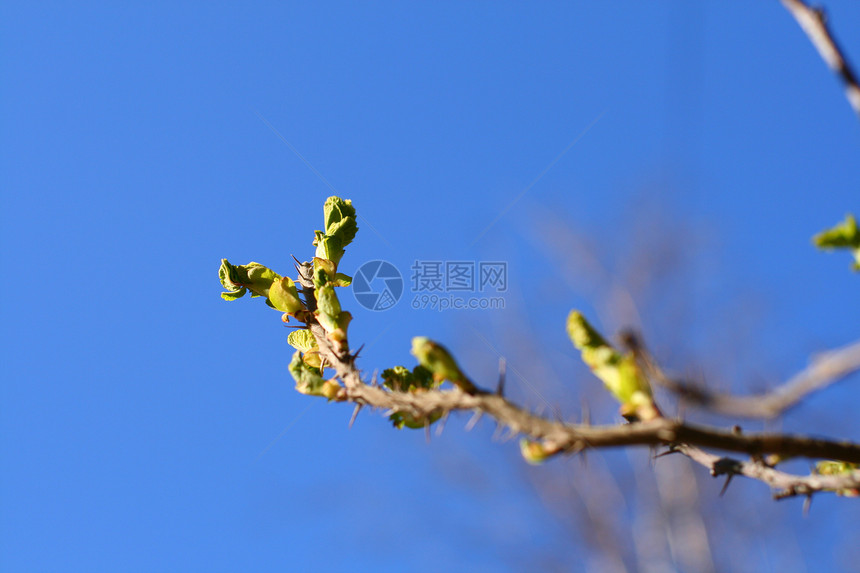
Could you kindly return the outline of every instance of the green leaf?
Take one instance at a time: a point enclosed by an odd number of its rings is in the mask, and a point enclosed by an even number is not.
[[[301,330],[293,330],[288,336],[288,343],[295,348],[303,353],[302,360],[309,366],[316,368],[320,368],[321,364],[321,359],[316,341],[311,332],[306,329]]]
[[[352,277],[342,273],[336,273],[335,278],[332,282],[333,286],[340,287],[346,287],[351,285],[352,281]]]
[[[852,266],[853,270],[860,271],[860,230],[856,219],[853,215],[849,213],[843,222],[814,236],[812,240],[815,246],[823,250],[844,249],[850,249],[855,260]]]
[[[233,266],[226,259],[222,259],[219,271],[219,278],[222,286],[227,292],[221,293],[221,297],[226,300],[235,300],[242,297],[246,293],[247,288],[238,283],[238,275]]]
[[[384,370],[381,375],[385,386],[393,390],[405,392],[433,388],[435,384],[432,377],[432,373],[426,368],[418,364],[412,372],[403,366],[396,366],[392,368]]]
[[[293,314],[305,307],[299,298],[296,286],[292,279],[288,277],[283,277],[272,283],[268,293],[268,298],[272,307],[282,312]]]
[[[288,343],[301,352],[305,353],[318,348],[314,337],[310,330],[303,329],[301,330],[293,330],[288,336]]]
[[[358,229],[356,221],[356,212],[352,204],[351,200],[346,200],[333,196],[327,199],[324,205],[325,233],[331,236],[339,236],[344,246],[348,245],[354,238]]]
[[[852,214],[847,214],[845,221],[837,225],[814,236],[813,241],[816,246],[823,249],[844,248],[860,248],[860,232],[856,219]]]
[[[389,419],[397,429],[401,429],[405,427],[411,429],[421,429],[426,426],[431,425],[440,419],[442,414],[438,412],[434,412],[427,416],[420,416],[416,417],[408,413],[402,412],[395,412],[389,416]]]
[[[252,297],[261,296],[268,296],[268,292],[273,282],[282,278],[277,273],[258,263],[252,262],[247,265],[231,265],[226,259],[222,259],[221,265],[219,269],[219,276],[222,285],[227,292],[221,294],[225,300],[234,300],[243,296],[247,290],[251,291]]]

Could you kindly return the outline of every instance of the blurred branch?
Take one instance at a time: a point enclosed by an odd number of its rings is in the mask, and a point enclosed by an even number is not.
[[[671,449],[708,468],[714,477],[724,475],[730,478],[735,475],[740,475],[763,482],[776,490],[773,495],[776,500],[797,496],[810,496],[815,492],[855,489],[860,485],[860,469],[847,474],[839,475],[820,475],[815,473],[805,476],[790,474],[775,469],[760,459],[755,458],[749,461],[743,461],[714,455],[692,446],[682,444],[671,448]]]
[[[782,4],[792,15],[806,34],[824,61],[843,82],[846,96],[855,113],[860,117],[860,84],[855,73],[840,49],[828,27],[825,13],[820,9],[810,7],[801,0],[781,0]]]
[[[476,388],[469,393],[458,388],[448,390],[429,390],[417,393],[392,391],[363,381],[355,363],[355,356],[345,351],[339,352],[318,323],[310,319],[308,324],[319,346],[320,354],[344,385],[332,400],[370,406],[375,408],[407,413],[417,418],[429,419],[432,414],[447,414],[454,411],[473,411],[489,415],[511,431],[540,441],[548,456],[561,453],[576,453],[589,448],[604,448],[637,445],[663,445],[692,452],[696,446],[743,453],[753,456],[776,454],[782,457],[826,458],[854,463],[860,462],[860,445],[845,441],[836,441],[784,434],[747,434],[688,424],[682,421],[665,418],[623,425],[597,426],[571,424],[538,416],[510,402],[503,396]],[[754,464],[735,473],[770,483],[790,483],[786,479],[766,471]],[[846,480],[810,476],[807,487],[826,489],[838,482],[842,488]],[[860,479],[855,479],[852,486],[860,485]]]
[[[860,340],[848,345],[813,357],[811,365],[791,378],[782,385],[767,393],[750,396],[738,396],[713,392],[701,386],[670,378],[660,368],[634,334],[626,333],[624,340],[626,346],[637,353],[643,366],[649,373],[653,381],[675,393],[686,403],[720,414],[733,417],[770,419],[780,415],[797,404],[807,396],[841,380],[851,374],[860,370]]]

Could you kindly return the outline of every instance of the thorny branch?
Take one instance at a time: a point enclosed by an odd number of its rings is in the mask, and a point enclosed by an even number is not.
[[[547,450],[557,453],[576,453],[589,448],[604,448],[635,445],[666,446],[709,468],[714,475],[742,475],[759,480],[779,490],[774,496],[810,495],[818,491],[860,487],[860,470],[847,476],[797,476],[774,470],[761,461],[742,462],[709,454],[698,448],[703,447],[748,454],[756,460],[767,454],[776,454],[782,457],[826,458],[855,463],[860,462],[860,445],[845,441],[837,441],[790,435],[725,431],[666,418],[615,426],[595,426],[567,423],[538,416],[514,404],[501,395],[478,389],[470,394],[457,388],[450,390],[430,390],[418,393],[392,391],[365,382],[355,364],[355,356],[347,352],[339,353],[327,337],[323,327],[309,319],[308,325],[318,344],[321,355],[344,385],[333,400],[392,411],[405,412],[417,417],[427,417],[433,413],[448,414],[453,411],[469,411],[489,415],[512,432],[542,442]]]
[[[856,74],[849,64],[835,40],[827,25],[826,14],[820,9],[812,8],[800,0],[781,0],[782,4],[792,15],[804,31],[824,61],[843,82],[846,96],[855,113],[860,117],[860,85]]]
[[[777,470],[760,459],[754,458],[749,461],[742,461],[714,455],[693,446],[683,444],[671,447],[670,451],[676,451],[705,467],[709,468],[714,478],[724,474],[729,478],[734,475],[741,475],[764,482],[776,491],[773,498],[780,499],[803,495],[811,495],[817,492],[856,488],[860,482],[860,469],[846,475],[822,475],[814,474],[806,476],[795,475]]]

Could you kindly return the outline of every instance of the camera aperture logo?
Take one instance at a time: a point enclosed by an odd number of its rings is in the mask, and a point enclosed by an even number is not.
[[[504,308],[504,299],[501,295],[508,290],[507,262],[422,260],[416,260],[410,268],[411,276],[412,308],[418,310],[428,309],[441,311],[448,310],[496,310]],[[356,272],[352,283],[355,300],[365,308],[375,311],[388,310],[398,303],[404,292],[404,283],[402,275],[394,265],[386,261],[377,260],[364,263]]]
[[[402,276],[397,268],[387,261],[377,260],[365,263],[357,270],[353,278],[352,286],[355,299],[363,307],[373,311],[383,311],[392,308],[400,299],[403,293],[404,283]]]

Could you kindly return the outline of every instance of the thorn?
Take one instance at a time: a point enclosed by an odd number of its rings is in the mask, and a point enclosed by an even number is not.
[[[560,407],[557,403],[551,407],[553,417],[556,422],[563,423],[563,415]]]
[[[571,445],[563,449],[563,453],[572,455],[576,455],[581,453],[583,457],[585,456],[586,446],[585,442],[577,441]]]
[[[725,493],[731,481],[735,474],[731,473],[729,473],[719,494],[721,498]]]
[[[351,358],[353,361],[357,359],[360,353],[363,349],[365,345],[364,342],[356,351],[352,356],[352,358]]]
[[[491,441],[496,442],[501,441],[502,435],[504,430],[504,426],[496,421],[496,425]]]
[[[804,501],[802,511],[804,517],[808,517],[811,506],[812,498],[812,493],[808,493]]]
[[[672,454],[679,453],[679,451],[673,447],[670,446],[667,450],[661,453],[657,454],[655,454],[653,459],[656,461],[656,459]]]
[[[443,414],[441,418],[438,422],[436,433],[437,437],[441,436],[450,412],[446,410]]]
[[[349,422],[349,429],[351,429],[356,419],[358,414],[362,408],[362,404],[356,404],[356,406],[352,414],[351,418]]]
[[[583,398],[581,402],[582,406],[582,424],[585,426],[591,426],[590,410],[587,401]]]
[[[465,428],[466,431],[471,431],[479,421],[483,414],[482,410],[476,410],[472,418],[470,419]]]
[[[678,403],[677,414],[679,418],[683,418],[688,406],[688,401],[685,396],[679,396]]]
[[[378,388],[380,387],[378,379],[378,369],[373,372],[371,379],[371,384],[374,388]]]
[[[426,443],[429,444],[431,443],[431,435],[429,418],[425,417],[424,421],[425,437]]]
[[[506,361],[504,357],[500,357],[499,362],[499,378],[496,393],[499,397],[504,395],[504,391],[506,375]]]

